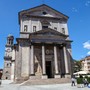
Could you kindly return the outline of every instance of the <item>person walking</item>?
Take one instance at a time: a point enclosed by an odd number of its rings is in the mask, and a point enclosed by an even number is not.
[[[84,86],[88,86],[89,82],[88,82],[87,78],[84,78],[83,82],[84,84]]]
[[[71,81],[72,81],[71,86],[75,86],[75,78],[73,77],[72,76]]]

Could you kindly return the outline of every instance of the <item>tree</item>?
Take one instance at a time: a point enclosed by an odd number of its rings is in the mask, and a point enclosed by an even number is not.
[[[81,65],[81,61],[79,60],[74,60],[74,64],[73,71],[74,73],[80,71],[81,71],[82,66]]]

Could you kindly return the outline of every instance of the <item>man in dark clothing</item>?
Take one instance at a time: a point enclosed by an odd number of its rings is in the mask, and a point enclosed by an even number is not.
[[[84,86],[88,86],[88,84],[89,84],[87,79],[86,78],[83,80]]]
[[[74,85],[75,87],[75,78],[73,78],[71,79],[72,83],[71,86],[73,86]]]

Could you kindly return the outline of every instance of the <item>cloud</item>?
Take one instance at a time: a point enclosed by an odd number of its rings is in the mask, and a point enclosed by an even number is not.
[[[78,10],[77,9],[73,7],[72,10],[74,12],[78,12]]]
[[[86,1],[85,5],[86,7],[90,6],[90,0]]]
[[[86,41],[88,42],[83,43],[83,47],[87,49],[90,49],[90,41]]]
[[[90,55],[90,51],[86,54],[89,55]]]

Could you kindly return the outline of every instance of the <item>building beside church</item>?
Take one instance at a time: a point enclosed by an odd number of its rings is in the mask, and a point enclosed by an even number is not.
[[[66,78],[71,77],[72,71],[72,67],[71,65],[72,61],[71,48],[71,44],[72,40],[70,40],[69,36],[67,22],[69,17],[48,6],[44,4],[42,5],[19,12],[19,17],[20,33],[20,37],[16,39],[17,44],[13,44],[14,37],[11,35],[10,34],[7,38],[7,42],[5,51],[4,62],[3,79],[12,79],[18,81],[16,80],[35,79],[39,79],[58,78]]]
[[[87,56],[81,60],[81,66],[83,71],[88,71],[86,72],[90,73],[90,56]]]

